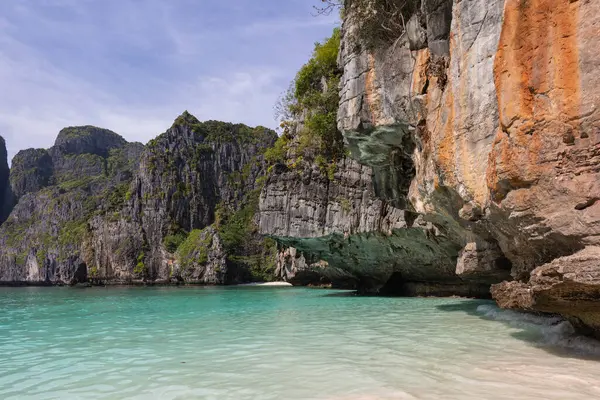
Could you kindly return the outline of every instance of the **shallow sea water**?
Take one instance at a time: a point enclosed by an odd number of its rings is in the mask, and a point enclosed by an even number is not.
[[[594,341],[570,336],[569,326],[554,319],[533,317],[497,309],[491,302],[457,299],[355,297],[343,292],[300,288],[192,288],[0,288],[0,399],[346,399],[350,400],[403,399],[600,399],[600,351]]]

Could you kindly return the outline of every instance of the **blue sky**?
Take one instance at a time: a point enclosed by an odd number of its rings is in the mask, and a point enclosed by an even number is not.
[[[308,60],[315,42],[328,36],[338,23],[336,16],[312,16],[317,0],[3,0],[0,4],[0,79],[2,90],[0,97],[0,134],[6,138],[10,158],[20,149],[32,147],[50,147],[61,127],[89,124],[114,130],[130,141],[147,141],[167,129],[178,115],[186,109],[202,120],[213,119],[274,127],[273,104],[288,85],[301,65]]]

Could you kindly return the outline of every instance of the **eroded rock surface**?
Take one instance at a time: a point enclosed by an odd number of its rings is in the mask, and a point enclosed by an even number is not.
[[[329,183],[315,173],[315,169],[281,173],[268,182],[261,206],[261,230],[276,237],[280,242],[294,247],[312,261],[322,258],[329,266],[326,275],[335,279],[351,275],[360,287],[367,291],[391,290],[414,293],[428,281],[433,283],[423,293],[433,294],[437,282],[473,289],[461,292],[485,292],[488,285],[509,277],[511,263],[503,254],[493,236],[476,232],[473,225],[482,218],[484,207],[476,203],[461,181],[466,181],[480,188],[485,185],[485,179],[476,177],[479,170],[483,175],[487,166],[487,154],[478,151],[493,141],[498,116],[493,79],[471,88],[472,80],[488,74],[492,78],[493,56],[500,36],[502,3],[471,2],[429,1],[422,4],[421,13],[410,18],[407,35],[402,36],[388,47],[367,50],[353,42],[356,27],[351,14],[345,18],[339,59],[344,72],[341,85],[338,125],[345,137],[352,157],[364,165],[359,175],[348,160],[340,164],[334,181]],[[448,135],[461,135],[464,146],[458,169],[451,153],[454,139]],[[337,192],[353,206],[350,213],[332,212],[340,209]],[[454,91],[465,92],[465,102],[454,105],[451,99]],[[482,131],[471,133],[471,126],[478,126]],[[413,282],[411,292],[401,288]],[[458,77],[461,68],[461,80],[452,80],[453,73]],[[479,14],[475,9],[487,10],[488,15]],[[450,52],[457,53],[458,58],[450,57]],[[297,210],[289,204],[300,204]],[[293,185],[288,182],[307,182]]]
[[[366,197],[380,200],[393,210],[391,223],[388,208],[381,210],[384,223],[365,224],[376,201],[358,203],[355,214],[331,213],[338,208],[335,195],[326,196],[331,185],[318,182],[309,171],[279,174],[267,187],[265,205],[264,231],[295,247],[308,261],[311,253],[329,263],[339,276],[353,275],[377,287],[385,275],[397,285],[406,285],[418,276],[439,281],[442,277],[474,282],[501,283],[492,292],[502,306],[561,313],[598,331],[598,283],[594,277],[600,266],[598,254],[600,231],[600,54],[596,49],[600,35],[600,3],[589,1],[529,0],[459,0],[451,1],[423,1],[419,13],[406,17],[407,33],[388,45],[368,49],[353,42],[356,23],[346,12],[339,58],[342,71],[338,125],[344,135],[353,158],[372,169],[361,174],[362,187],[351,182],[341,171],[332,187],[361,187]],[[383,274],[374,257],[389,254],[386,264],[393,272]],[[389,250],[396,245],[410,250],[402,258]],[[429,245],[438,257],[423,258],[423,246]],[[418,232],[435,232],[433,241],[427,237],[420,242]],[[415,267],[389,267],[405,261]],[[349,199],[361,197],[348,190]]]
[[[128,143],[114,132],[88,127],[71,127],[61,131],[57,140],[58,145],[48,150],[40,149],[30,149],[19,152],[13,160],[10,176],[12,192],[17,202],[9,217],[0,227],[0,283],[69,283],[86,282],[90,273],[87,259],[90,253],[89,242],[89,220],[95,216],[113,214],[123,206],[127,189],[143,148],[139,143]],[[97,141],[89,136],[102,135],[103,141]],[[97,145],[77,146],[81,143],[97,143]]]
[[[337,287],[355,287],[364,292],[402,293],[406,283],[431,283],[426,293],[435,294],[435,284],[473,287],[462,292],[486,292],[490,283],[498,281],[498,269],[488,270],[489,266],[479,267],[479,260],[501,255],[493,252],[494,248],[472,246],[469,253],[476,259],[466,261],[468,273],[456,275],[456,261],[463,244],[411,211],[396,208],[375,195],[371,167],[363,166],[350,158],[338,162],[332,181],[317,165],[307,164],[293,170],[280,165],[270,176],[261,195],[259,225],[262,233],[272,236],[285,248],[292,247],[280,254],[279,269],[282,278],[296,283],[319,282],[323,276]],[[504,264],[501,270],[504,278],[509,272]],[[394,285],[386,285],[391,279]]]
[[[275,268],[275,248],[255,232],[252,219],[258,199],[258,189],[266,168],[262,160],[262,152],[273,144],[276,136],[272,130],[212,121],[201,122],[186,112],[175,120],[173,126],[146,146],[139,143],[128,143],[114,132],[90,126],[64,128],[59,134],[53,148],[23,150],[15,157],[10,174],[11,188],[18,202],[7,220],[0,227],[0,283],[56,284],[92,281],[100,283],[177,282],[220,284],[269,278]],[[186,243],[185,251],[179,248]]]
[[[583,285],[580,277],[574,278],[578,285],[540,286],[541,277],[551,273],[557,280],[565,273],[549,271],[586,271],[586,276],[593,276],[593,268],[600,268],[600,258],[596,258],[600,229],[599,193],[600,187],[600,113],[597,108],[598,100],[600,55],[593,49],[599,33],[600,19],[599,6],[596,2],[528,1],[473,1],[453,2],[448,56],[434,49],[399,43],[386,49],[354,54],[348,44],[343,48],[344,75],[339,124],[358,159],[377,168],[387,168],[384,176],[400,170],[411,160],[416,169],[408,191],[409,205],[424,219],[447,229],[449,236],[466,245],[459,255],[456,273],[466,276],[476,270],[502,278],[502,271],[511,266],[512,277],[519,281],[500,286],[493,292],[501,305],[565,313],[592,325],[589,308],[580,316],[577,306],[566,309],[557,305],[560,300],[571,304],[570,296],[598,299],[593,278]],[[553,300],[540,300],[539,292],[552,293]],[[396,180],[395,187],[407,188],[405,177]],[[471,254],[474,248],[486,250],[476,255]],[[510,293],[521,300],[512,302]]]
[[[588,247],[572,255],[558,258],[533,270],[528,282],[517,281],[505,282],[492,286],[492,294],[501,307],[560,313],[573,321],[575,326],[584,326],[592,329],[592,333],[599,337],[600,327],[600,269],[598,263],[600,256],[600,249],[596,247]]]
[[[276,140],[272,131],[197,121],[187,113],[144,150],[126,143],[114,133],[89,127],[64,130],[51,150],[25,150],[16,155],[10,177],[10,191],[19,202],[0,230],[0,280],[59,282],[82,279],[84,273],[116,281],[180,279],[214,283],[238,281],[246,273],[228,259],[231,243],[244,243],[243,257],[249,257],[248,246],[259,250],[252,269],[270,269],[263,261],[274,249],[258,240],[258,231],[278,240],[278,274],[285,279],[305,284],[316,280],[378,293],[486,295],[493,283],[492,294],[503,307],[561,313],[596,335],[600,330],[600,271],[600,52],[596,51],[600,32],[600,2],[577,0],[423,0],[417,13],[405,16],[406,33],[376,49],[355,42],[357,27],[350,10],[345,14],[339,58],[341,76],[338,128],[343,133],[350,155],[338,161],[332,174],[311,160],[274,165],[258,200],[247,195],[261,190],[266,169],[261,153]],[[198,247],[185,262],[175,250],[180,232],[195,232]],[[220,228],[222,209],[230,210],[227,220],[245,228],[242,235]],[[5,175],[0,164],[0,192]],[[113,199],[100,206],[99,197]],[[47,238],[62,238],[48,245]]]
[[[0,135],[0,224],[5,221],[11,211],[13,202],[9,179],[10,169],[9,171],[6,146],[4,138]]]

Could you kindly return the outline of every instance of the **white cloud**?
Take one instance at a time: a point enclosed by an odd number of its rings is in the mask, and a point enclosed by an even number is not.
[[[201,119],[216,119],[235,122],[241,122],[251,125],[261,125],[274,126],[272,107],[280,92],[280,87],[276,83],[277,78],[282,76],[282,73],[272,69],[265,68],[241,72],[236,72],[228,76],[216,76],[209,78],[200,78],[191,90],[189,94],[196,93],[198,107],[189,111],[196,114]]]

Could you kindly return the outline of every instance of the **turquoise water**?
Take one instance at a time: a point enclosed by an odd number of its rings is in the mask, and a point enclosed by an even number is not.
[[[521,317],[515,313],[499,311],[490,303],[456,299],[389,298],[342,296],[341,292],[292,288],[247,288],[36,288],[0,289],[0,399],[391,399],[600,399],[600,362],[557,347],[556,343],[594,352],[594,343],[565,336],[565,327],[555,321]]]

